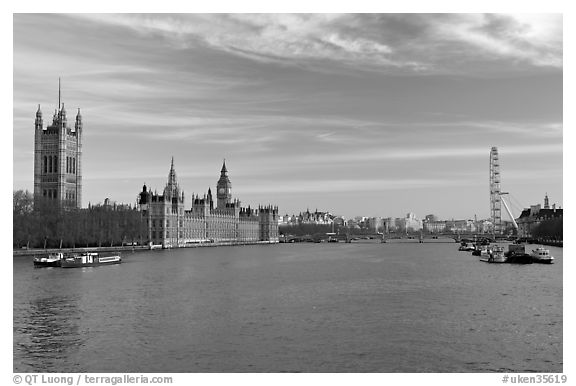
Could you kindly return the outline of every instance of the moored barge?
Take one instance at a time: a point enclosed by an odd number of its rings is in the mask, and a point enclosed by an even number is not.
[[[90,267],[104,265],[119,264],[122,260],[120,255],[101,256],[95,252],[89,252],[74,256],[66,258],[61,261],[61,268],[69,268]]]

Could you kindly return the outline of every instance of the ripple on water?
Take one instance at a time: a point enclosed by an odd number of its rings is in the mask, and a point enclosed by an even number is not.
[[[297,244],[265,247],[202,248],[125,255],[126,264],[89,270],[34,270],[30,261],[14,258],[14,371],[21,372],[482,372],[562,372],[562,250],[554,250],[557,264],[550,266],[522,266],[481,264],[473,255],[457,251],[455,244]]]

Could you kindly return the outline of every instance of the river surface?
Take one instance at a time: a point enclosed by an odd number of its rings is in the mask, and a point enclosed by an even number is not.
[[[121,265],[74,269],[34,268],[30,257],[13,257],[13,368],[15,372],[166,372],[170,373],[211,372],[563,372],[562,343],[562,248],[549,248],[556,260],[554,265],[486,264],[468,252],[457,252],[458,244],[438,243],[411,244],[343,243],[315,244],[311,243],[182,249],[125,253]]]

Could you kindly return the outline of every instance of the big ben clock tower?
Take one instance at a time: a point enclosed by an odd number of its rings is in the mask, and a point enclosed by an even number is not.
[[[232,199],[231,190],[231,183],[227,175],[227,171],[225,163],[225,159],[222,166],[220,179],[218,180],[217,187],[217,209],[225,209],[227,204],[231,203]]]

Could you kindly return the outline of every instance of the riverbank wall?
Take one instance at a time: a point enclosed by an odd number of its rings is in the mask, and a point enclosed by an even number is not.
[[[134,246],[121,246],[99,247],[70,248],[38,249],[13,249],[13,256],[42,256],[47,254],[60,252],[67,253],[100,252],[129,252],[153,250],[163,250],[162,246],[158,245],[152,247],[145,245],[138,245]],[[192,243],[172,248],[163,248],[166,249],[193,248],[206,247],[238,246],[243,245],[261,245],[276,244],[279,242],[269,241],[255,241],[251,242],[231,241],[227,242],[223,241],[222,242],[204,243]]]

